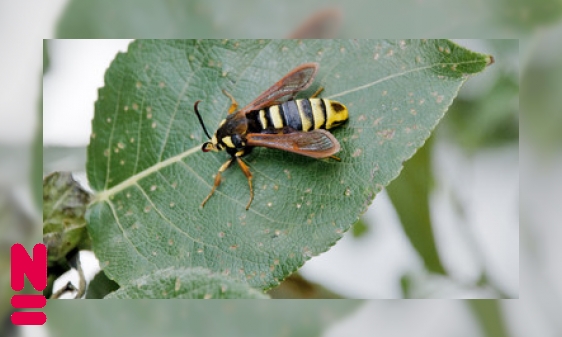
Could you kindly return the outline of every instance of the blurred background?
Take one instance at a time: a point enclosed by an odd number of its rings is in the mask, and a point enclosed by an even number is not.
[[[323,326],[312,334],[332,336],[399,336],[403,335],[462,336],[561,336],[562,326],[556,313],[561,311],[561,265],[556,262],[561,255],[559,217],[562,158],[560,148],[562,65],[562,3],[558,1],[432,1],[352,1],[332,5],[331,23],[317,32],[327,37],[402,38],[448,37],[463,38],[485,38],[489,40],[455,40],[463,46],[495,56],[496,63],[482,74],[468,81],[427,146],[412,159],[412,172],[427,168],[421,177],[433,182],[415,195],[425,195],[414,210],[398,199],[411,184],[394,182],[376,200],[361,222],[330,251],[312,259],[299,274],[315,291],[347,298],[517,298],[521,300],[427,301],[405,302],[375,301],[359,302],[332,315],[322,314],[324,306],[339,306],[338,302],[313,302],[308,310],[331,319],[309,321]],[[103,73],[118,50],[125,50],[128,41],[53,41],[43,45],[42,38],[191,37],[258,37],[281,38],[294,35],[325,8],[319,1],[308,3],[247,0],[238,2],[202,1],[103,1],[75,0],[38,3],[27,1],[0,4],[3,48],[1,66],[0,181],[0,335],[12,333],[37,336],[47,329],[10,331],[9,315],[9,247],[15,242],[24,242],[28,248],[40,240],[41,179],[44,173],[62,169],[75,171],[83,184],[85,151],[97,88],[103,85]],[[86,310],[109,327],[120,324],[115,318],[104,314],[104,305],[89,301],[72,304],[49,302],[49,328],[61,336],[70,333],[65,328],[73,314]],[[432,232],[430,249],[419,246],[409,213],[424,221],[422,236]],[[213,320],[228,320],[238,303],[228,302],[234,309],[221,311]],[[151,310],[166,310],[171,304],[150,301]],[[303,296],[291,287],[279,297]],[[303,304],[283,301],[286,312]],[[139,306],[129,302],[132,322]],[[284,327],[285,335],[297,335],[298,330]],[[519,185],[519,157],[523,166],[522,179]],[[56,311],[66,314],[66,320],[56,319]],[[263,321],[278,319],[263,312]]]

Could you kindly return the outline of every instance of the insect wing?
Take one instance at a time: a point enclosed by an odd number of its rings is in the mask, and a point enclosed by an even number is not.
[[[247,146],[257,146],[277,149],[295,153],[314,158],[324,158],[332,156],[340,150],[340,145],[336,138],[329,132],[321,129],[308,132],[296,132],[284,134],[269,134],[253,133],[247,135]]]
[[[306,89],[311,85],[319,67],[318,63],[305,63],[293,69],[281,79],[268,89],[265,91],[249,104],[240,110],[240,113],[246,113],[250,111],[259,110],[265,107],[279,104],[293,97],[299,92]]]

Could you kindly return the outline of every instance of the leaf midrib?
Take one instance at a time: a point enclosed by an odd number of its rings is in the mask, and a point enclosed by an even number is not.
[[[184,158],[200,150],[202,145],[202,143],[190,149],[175,156],[173,156],[150,167],[134,175],[109,189],[100,192],[94,197],[93,203],[104,201],[109,201],[109,197],[118,193],[130,187],[135,185],[138,181],[170,165],[180,161]]]

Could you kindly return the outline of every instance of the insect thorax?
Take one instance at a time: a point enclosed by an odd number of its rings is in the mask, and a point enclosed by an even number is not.
[[[234,154],[245,147],[246,143],[245,135],[248,133],[248,121],[244,115],[231,114],[221,122],[212,140],[218,150],[226,149],[230,154]]]

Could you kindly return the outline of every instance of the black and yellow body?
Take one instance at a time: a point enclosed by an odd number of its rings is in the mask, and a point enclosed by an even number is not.
[[[241,156],[250,153],[252,148],[247,145],[246,133],[264,133],[287,134],[293,132],[306,132],[318,129],[332,129],[344,123],[348,118],[348,110],[341,102],[319,98],[306,98],[304,99],[291,100],[281,104],[273,105],[260,110],[251,111],[245,115],[246,119],[236,118],[233,113],[221,122],[218,129],[211,140],[212,146],[218,150],[226,150],[230,155]]]
[[[236,160],[248,180],[250,191],[250,200],[245,209],[250,207],[253,198],[252,175],[248,167],[240,158],[250,153],[257,146],[277,149],[315,158],[326,158],[331,157],[340,150],[339,142],[328,130],[339,126],[348,120],[348,110],[342,103],[332,100],[314,97],[323,90],[319,90],[310,98],[294,99],[295,94],[307,88],[312,82],[319,65],[315,63],[306,63],[294,69],[243,109],[237,111],[238,104],[230,94],[224,93],[233,100],[227,118],[221,121],[217,130],[212,137],[207,132],[197,108],[197,101],[194,108],[205,132],[211,140],[203,144],[202,148],[203,152],[225,150],[231,155],[230,159],[219,168],[213,187],[210,193],[200,206],[204,206],[221,182],[221,174]]]
[[[348,112],[345,106],[338,102],[326,99],[318,98],[307,98],[303,99],[291,100],[280,104],[271,106],[257,111],[253,111],[247,114],[247,119],[252,119],[258,121],[260,132],[274,131],[288,127],[295,131],[300,131],[307,132],[316,129],[330,129],[339,126],[348,119]]]

